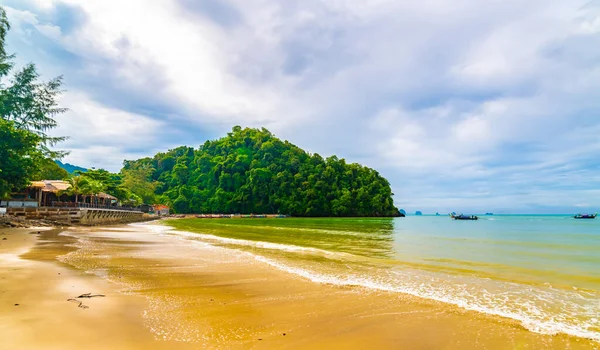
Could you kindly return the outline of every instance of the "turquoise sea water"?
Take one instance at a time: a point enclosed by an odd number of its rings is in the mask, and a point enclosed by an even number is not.
[[[444,216],[416,216],[392,219],[195,219],[177,220],[170,223],[181,230],[196,232],[187,237],[253,254],[259,261],[319,283],[361,286],[365,288],[410,294],[457,305],[466,309],[513,318],[532,331],[543,333],[565,333],[600,341],[600,220],[576,220],[567,215],[538,216],[516,215],[481,216],[479,221],[456,221]]]

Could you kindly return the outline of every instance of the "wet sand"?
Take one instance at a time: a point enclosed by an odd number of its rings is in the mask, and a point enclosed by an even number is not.
[[[7,349],[68,349],[72,348],[111,349],[301,348],[480,349],[594,349],[599,345],[590,341],[561,335],[543,335],[530,332],[514,321],[463,310],[457,307],[400,294],[371,291],[364,288],[319,284],[277,270],[254,259],[250,255],[155,232],[146,225],[131,225],[118,228],[72,228],[67,230],[45,231],[38,235],[27,234],[28,230],[3,230],[0,236],[0,324],[0,337]],[[86,310],[66,300],[88,292],[107,296],[83,300]]]

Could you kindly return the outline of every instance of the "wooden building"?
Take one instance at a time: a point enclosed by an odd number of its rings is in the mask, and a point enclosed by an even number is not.
[[[68,182],[60,180],[42,180],[40,181],[32,181],[29,187],[18,193],[14,194],[11,199],[7,202],[6,206],[13,207],[50,207],[54,206],[73,207],[81,206],[82,207],[109,207],[118,205],[118,199],[111,195],[105,193],[89,194],[78,194],[76,203],[76,196],[67,194],[70,187]]]

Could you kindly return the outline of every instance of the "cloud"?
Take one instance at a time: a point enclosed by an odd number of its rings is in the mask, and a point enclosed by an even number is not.
[[[63,132],[78,135],[65,145],[73,148],[73,161],[118,169],[118,156],[138,157],[182,143],[194,145],[222,135],[233,125],[264,126],[304,148],[324,155],[335,154],[379,169],[391,182],[399,204],[409,209],[488,211],[498,207],[523,211],[578,208],[593,203],[600,180],[598,174],[600,86],[600,8],[595,2],[547,0],[484,2],[473,0],[437,0],[424,2],[381,0],[322,1],[316,0],[278,2],[267,0],[170,0],[144,1],[6,0],[13,29],[8,40],[24,61],[36,61],[45,75],[64,74],[70,92],[63,102],[74,112],[60,123]],[[105,127],[111,124],[122,126],[116,131]],[[110,147],[111,157],[99,156]]]
[[[166,125],[162,122],[154,120],[146,116],[108,108],[93,101],[87,96],[80,93],[67,93],[62,99],[62,104],[70,106],[70,111],[57,117],[60,126],[52,132],[57,136],[70,135],[69,139],[60,146],[71,150],[71,154],[66,157],[66,161],[89,167],[106,167],[117,170],[122,164],[125,155],[121,150],[136,149],[141,149],[141,152],[127,152],[127,155],[141,157],[152,151],[156,152],[160,150],[154,142],[163,131]]]

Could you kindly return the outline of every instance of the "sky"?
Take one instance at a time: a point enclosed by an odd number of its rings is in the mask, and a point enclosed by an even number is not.
[[[195,146],[223,136],[235,125],[264,128],[314,154],[333,155],[377,169],[392,185],[396,205],[410,213],[419,210],[425,212],[567,213],[600,211],[600,1],[578,0],[326,0],[118,0],[0,0],[12,25],[8,40],[8,52],[16,52],[18,66],[34,61],[46,80],[63,74],[65,92],[60,103],[71,110],[57,118],[61,126],[54,133],[71,137],[61,147],[72,151],[63,162],[118,171],[124,159],[136,159],[182,145]]]

